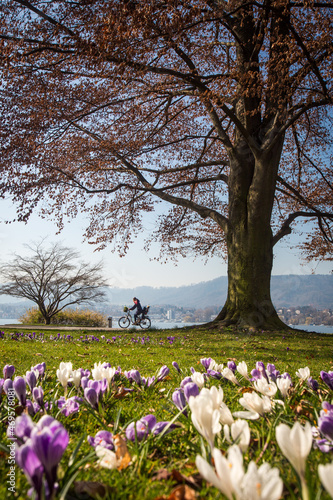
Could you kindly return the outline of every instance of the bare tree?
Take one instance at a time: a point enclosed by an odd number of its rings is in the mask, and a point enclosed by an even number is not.
[[[50,324],[51,318],[69,305],[89,304],[105,298],[105,292],[102,288],[107,285],[102,275],[102,262],[92,266],[79,260],[79,253],[72,249],[56,243],[45,249],[42,243],[34,246],[27,245],[32,254],[27,256],[15,255],[12,261],[0,266],[0,273],[1,279],[4,284],[0,285],[0,293],[16,297],[26,298],[37,304],[46,324]]]

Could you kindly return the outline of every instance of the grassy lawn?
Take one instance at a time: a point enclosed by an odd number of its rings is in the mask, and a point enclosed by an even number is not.
[[[172,395],[184,378],[192,375],[191,369],[203,374],[207,371],[199,359],[209,357],[226,367],[228,362],[246,362],[249,374],[258,361],[274,364],[281,374],[288,372],[294,382],[283,404],[273,404],[270,412],[255,420],[248,420],[251,433],[250,444],[243,453],[245,470],[252,459],[259,466],[264,462],[278,468],[284,484],[282,498],[302,498],[299,478],[279,448],[275,436],[275,427],[284,422],[290,427],[298,420],[303,426],[308,421],[313,425],[317,424],[323,400],[332,403],[332,392],[319,376],[321,371],[333,371],[333,336],[294,331],[290,333],[270,332],[248,334],[225,329],[223,333],[201,328],[162,330],[58,331],[46,329],[24,330],[19,328],[4,330],[0,351],[1,369],[6,365],[15,365],[15,376],[22,376],[36,364],[46,362],[46,375],[37,385],[43,386],[44,400],[49,406],[47,412],[63,424],[69,435],[69,442],[58,468],[59,487],[56,498],[60,498],[64,485],[68,483],[68,490],[64,498],[73,499],[103,498],[116,499],[168,499],[221,498],[221,493],[202,478],[194,461],[198,454],[210,459],[210,450],[207,442],[193,425],[189,408],[187,417],[180,412],[172,401]],[[58,381],[56,373],[61,362],[72,362],[73,369],[94,369],[94,363],[110,363],[111,367],[121,368],[121,374],[116,376],[110,390],[105,393],[97,410],[92,408],[84,398],[77,412],[67,416],[60,412],[57,402],[65,390]],[[94,448],[87,442],[87,435],[94,436],[98,430],[107,430],[125,440],[125,430],[131,422],[136,421],[148,414],[153,414],[158,421],[172,421],[178,425],[171,433],[150,435],[141,441],[124,441],[117,456],[123,463],[112,470],[100,466]],[[244,393],[253,391],[254,384],[235,372],[239,386],[225,378],[206,377],[204,384],[206,388],[222,387],[224,394],[223,400],[232,412],[243,410],[239,400]],[[307,461],[306,478],[310,499],[331,498],[322,487],[317,473],[318,465],[332,462],[332,452],[325,453],[313,446]],[[1,407],[1,434],[0,469],[2,478],[7,478],[9,466],[5,447],[9,445],[6,435],[8,424],[7,398],[3,392]],[[26,499],[29,484],[22,470],[15,468],[15,493],[9,492],[5,480],[0,483],[0,498]],[[165,364],[171,372],[162,380],[148,388],[126,379],[123,372],[135,369],[144,377],[155,376]],[[318,391],[312,389],[296,375],[297,369],[308,367],[313,378],[319,382]],[[223,429],[216,436],[214,445],[224,453],[230,448]],[[67,396],[83,396],[83,391],[71,386]],[[182,373],[177,372],[172,365],[173,360],[178,363]],[[42,415],[40,411],[32,417],[37,424]],[[20,414],[23,409],[17,402],[16,413]],[[282,400],[281,394],[277,392],[275,399]],[[27,387],[27,398],[32,398]],[[76,475],[70,486],[68,481]],[[76,448],[82,437],[81,446]]]

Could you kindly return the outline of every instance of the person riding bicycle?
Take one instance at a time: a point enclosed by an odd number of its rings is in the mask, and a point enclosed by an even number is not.
[[[134,321],[137,325],[140,321],[139,316],[143,313],[143,309],[140,302],[138,298],[134,297],[133,299],[134,305],[128,310],[132,310],[136,309],[136,311],[134,314]]]

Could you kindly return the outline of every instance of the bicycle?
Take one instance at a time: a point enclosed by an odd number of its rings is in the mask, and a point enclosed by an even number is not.
[[[141,318],[137,318],[137,322],[134,322],[131,314],[128,308],[124,306],[124,311],[127,315],[120,317],[118,321],[118,325],[122,328],[126,328],[131,324],[137,326],[139,325],[142,329],[148,329],[151,325],[151,321],[147,314],[149,310],[149,306],[143,308],[143,312],[141,314]]]

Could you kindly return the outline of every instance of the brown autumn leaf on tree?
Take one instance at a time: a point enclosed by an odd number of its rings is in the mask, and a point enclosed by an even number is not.
[[[85,212],[90,221],[84,236],[101,248],[109,244],[123,256],[134,238],[141,234],[147,215],[157,223],[146,243],[161,242],[161,258],[187,254],[209,256],[216,254],[228,259],[228,297],[214,324],[261,328],[284,328],[272,305],[270,287],[274,245],[298,227],[308,233],[302,245],[307,258],[332,259],[333,179],[331,164],[332,116],[332,2],[269,0],[255,2],[202,0],[102,1],[52,1],[4,0],[1,4],[0,30],[1,70],[0,196],[10,197],[17,206],[17,219],[25,222],[36,209],[44,217],[55,217],[61,229],[67,218]]]

